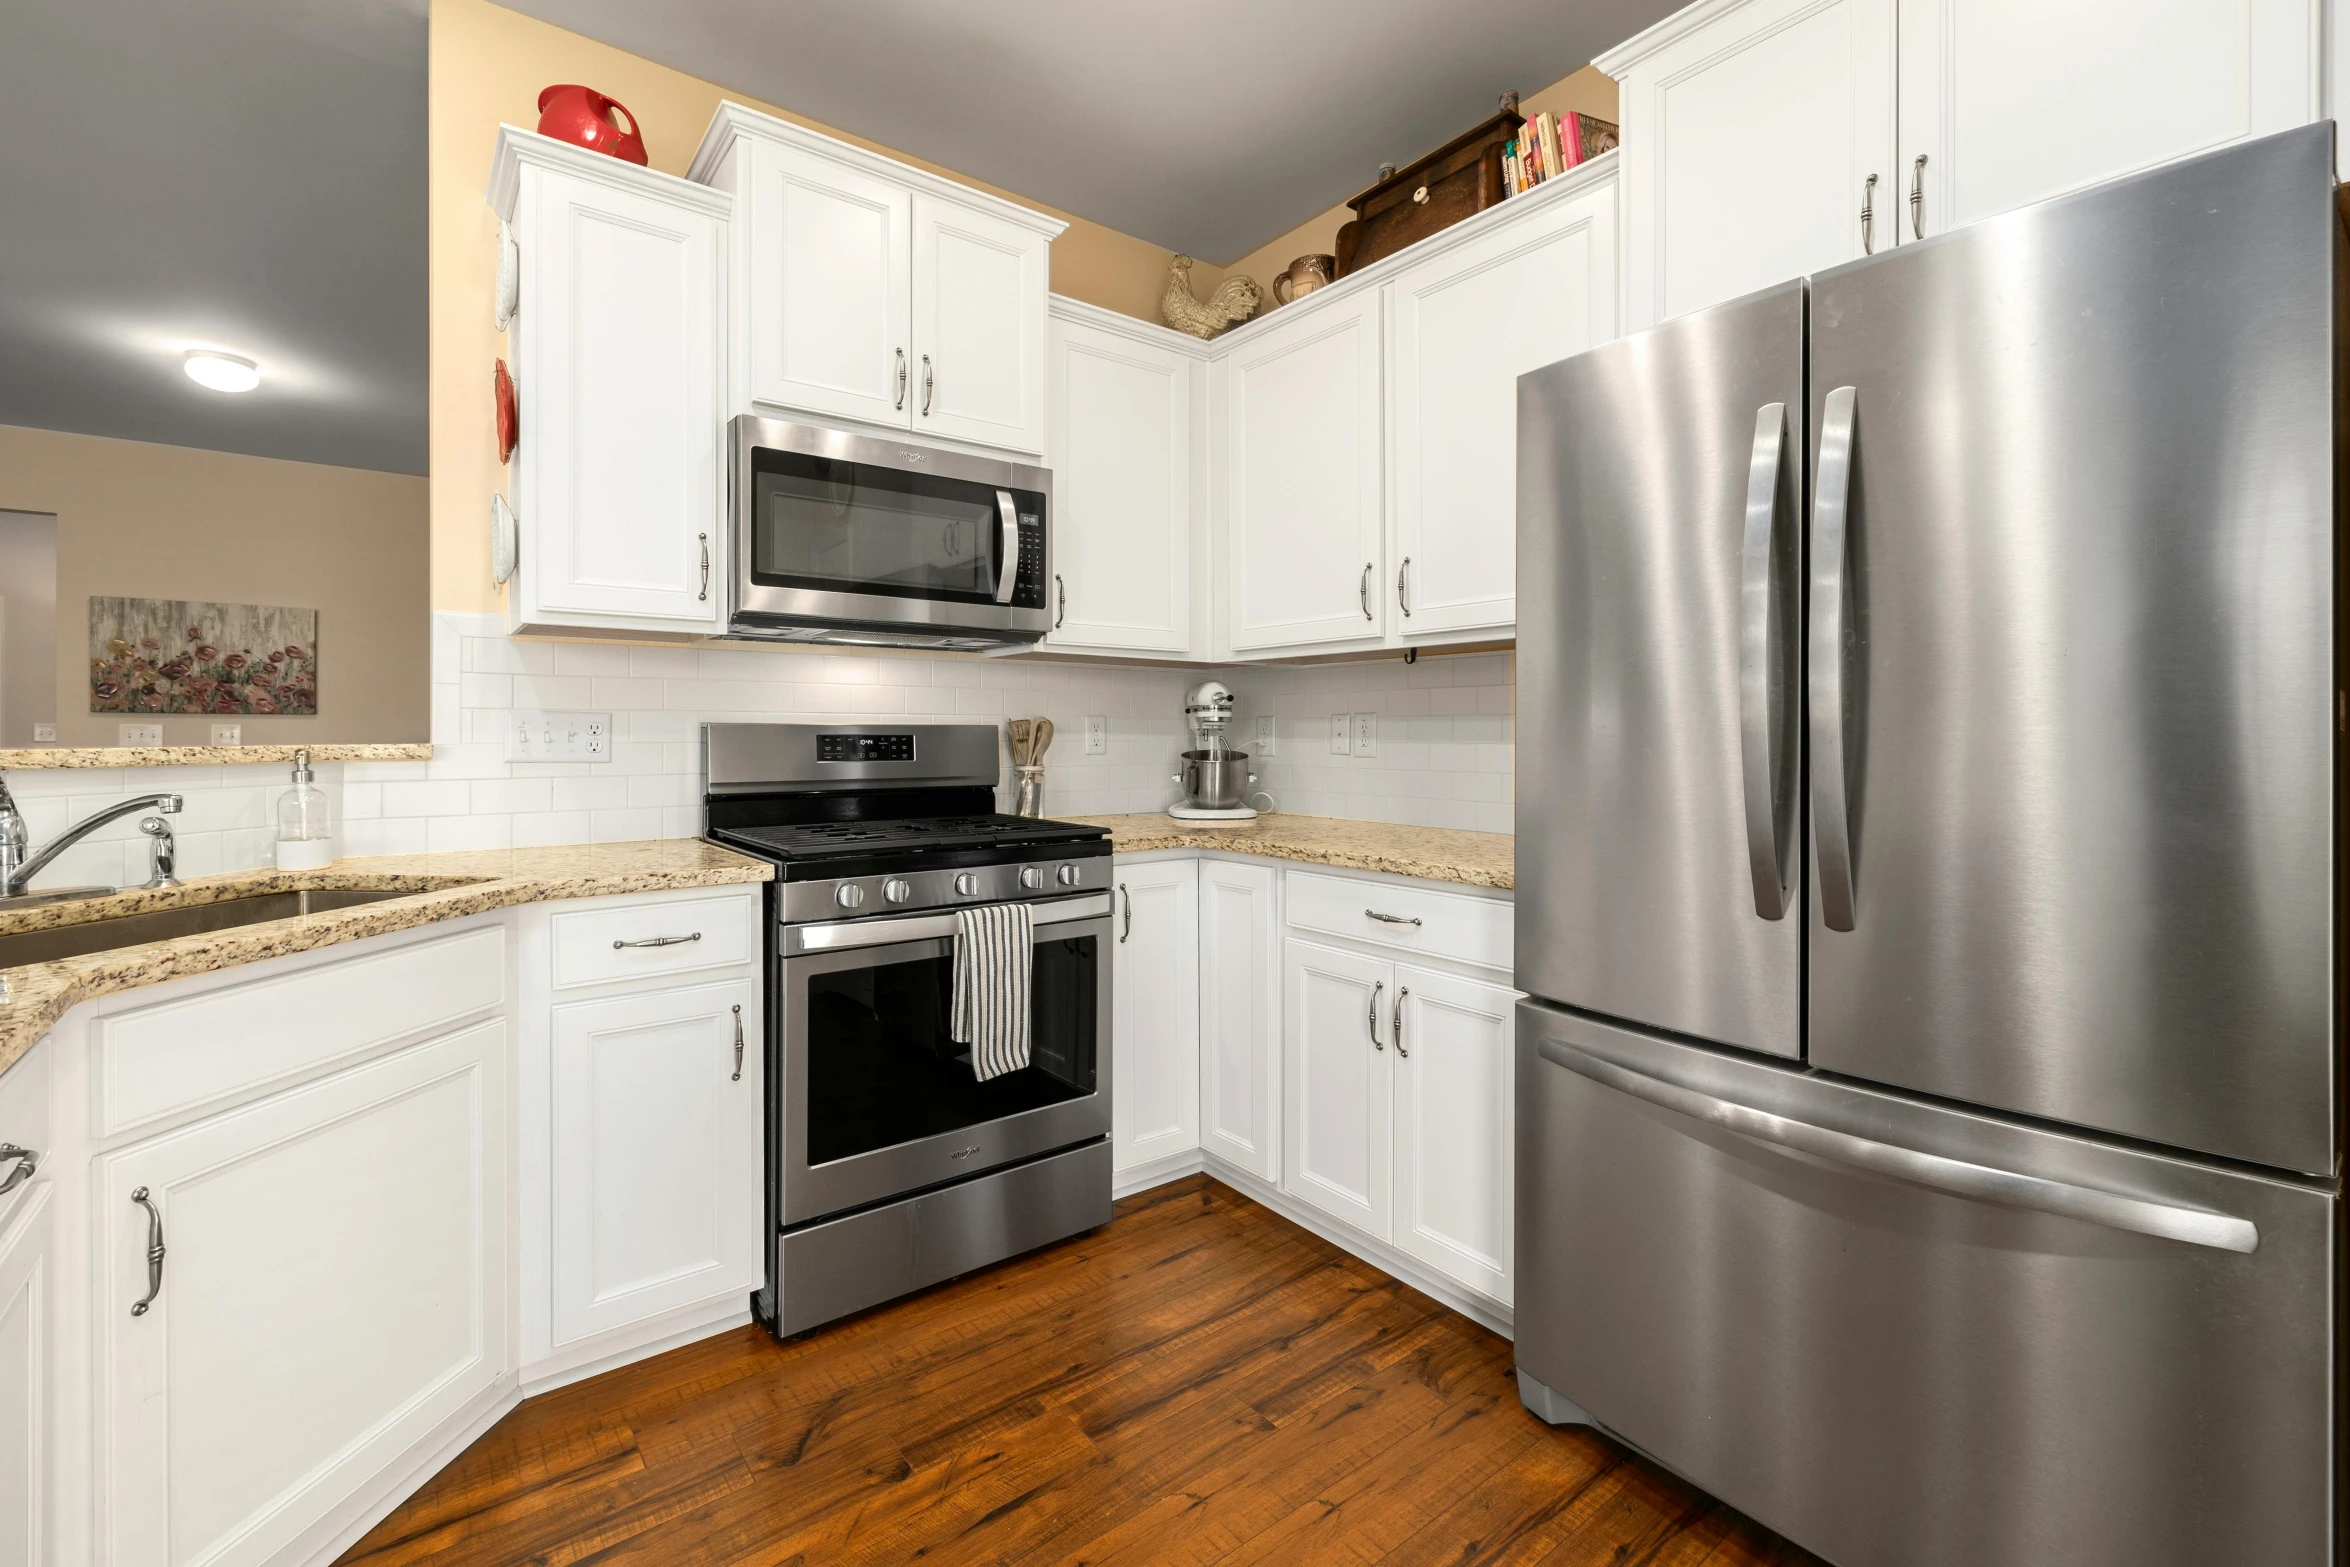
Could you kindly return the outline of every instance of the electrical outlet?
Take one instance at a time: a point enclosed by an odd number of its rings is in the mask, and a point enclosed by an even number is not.
[[[1091,755],[1106,755],[1108,747],[1108,723],[1106,715],[1088,715],[1085,720],[1085,738],[1084,753]]]
[[[1358,757],[1368,757],[1377,755],[1377,719],[1375,713],[1357,712],[1354,717],[1352,754]]]
[[[604,713],[516,711],[508,715],[506,759],[510,761],[559,762],[608,762],[612,756],[612,718]]]
[[[210,726],[210,743],[217,747],[232,747],[241,746],[241,724],[227,723],[215,723]]]
[[[1254,752],[1258,757],[1269,758],[1277,754],[1277,728],[1275,716],[1270,714],[1262,714],[1255,717],[1254,732]]]
[[[160,746],[163,742],[162,726],[158,723],[118,723],[118,745],[126,747],[143,747]]]
[[[57,736],[55,723],[35,723],[33,727],[33,739],[35,743],[55,743]]]
[[[1348,755],[1352,753],[1353,741],[1353,716],[1350,712],[1331,715],[1330,749],[1333,754]]]

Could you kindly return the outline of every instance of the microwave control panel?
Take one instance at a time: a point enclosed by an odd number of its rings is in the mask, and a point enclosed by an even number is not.
[[[1046,607],[1048,594],[1044,509],[1042,495],[1014,491],[1017,496],[1016,513],[1018,528],[1019,550],[1011,604],[1025,608]]]

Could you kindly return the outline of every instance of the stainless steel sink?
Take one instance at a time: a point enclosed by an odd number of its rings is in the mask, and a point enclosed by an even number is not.
[[[409,890],[305,889],[252,895],[56,927],[0,935],[0,969],[36,963],[367,904],[415,894]]]

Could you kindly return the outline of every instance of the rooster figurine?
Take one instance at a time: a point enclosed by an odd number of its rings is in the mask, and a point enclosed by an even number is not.
[[[1253,315],[1261,303],[1264,291],[1256,281],[1244,275],[1224,279],[1204,304],[1194,297],[1189,280],[1194,259],[1180,255],[1173,257],[1161,311],[1168,326],[1202,339],[1209,339]]]

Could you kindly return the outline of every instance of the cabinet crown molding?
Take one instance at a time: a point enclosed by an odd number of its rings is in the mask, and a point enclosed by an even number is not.
[[[1183,354],[1202,363],[1213,357],[1214,344],[1137,317],[1131,316],[1053,292],[1048,297],[1048,313],[1051,319],[1080,325],[1124,336],[1147,345]]]
[[[1592,65],[1603,74],[1620,82],[1626,71],[1686,36],[1703,29],[1722,17],[1749,4],[1752,0],[1696,0],[1591,61]]]
[[[1065,220],[728,100],[720,103],[688,168],[687,179],[698,183],[711,179],[731,146],[741,139],[762,139],[836,161],[854,170],[998,216],[1045,236],[1049,241],[1069,227]]]
[[[511,124],[500,124],[485,198],[503,220],[511,221],[515,214],[522,165],[527,163],[596,181],[617,189],[700,210],[723,220],[732,218],[733,198],[729,193],[539,134]]]

